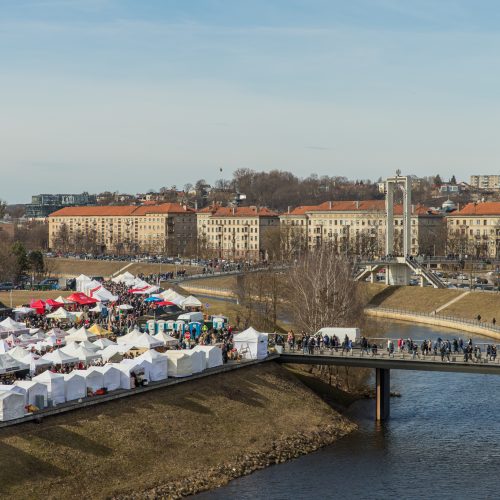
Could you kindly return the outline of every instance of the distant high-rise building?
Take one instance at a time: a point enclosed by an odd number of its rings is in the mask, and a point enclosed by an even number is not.
[[[479,189],[492,190],[500,190],[500,175],[470,175],[470,185],[475,188]]]
[[[32,203],[27,205],[26,206],[25,216],[28,218],[43,218],[47,217],[52,213],[62,208],[70,206],[82,206],[95,205],[97,202],[96,195],[91,195],[86,192],[79,194],[41,194],[32,196]]]

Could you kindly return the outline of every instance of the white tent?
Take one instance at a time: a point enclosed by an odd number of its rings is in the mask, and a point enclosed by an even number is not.
[[[116,345],[116,343],[106,338],[102,338],[92,342],[93,346],[100,350],[112,345]]]
[[[47,337],[45,333],[41,331],[35,333],[30,337],[35,341],[45,340],[46,336]]]
[[[268,342],[268,338],[267,334],[258,332],[254,328],[250,327],[244,331],[233,336],[233,341],[235,349],[240,353],[243,359],[262,359],[267,357]]]
[[[80,347],[84,347],[89,350],[96,352],[96,351],[100,350],[100,347],[96,346],[94,343],[87,340],[86,340],[78,343]]]
[[[111,345],[106,347],[102,350],[98,351],[103,360],[107,362],[111,360],[111,361],[118,362],[123,358],[123,354],[129,350],[132,346],[125,344],[119,345]]]
[[[202,305],[201,301],[199,300],[195,297],[191,295],[190,295],[181,302],[181,306],[184,308],[193,307],[201,307]]]
[[[222,349],[220,347],[212,345],[196,345],[192,350],[198,351],[204,353],[206,360],[206,368],[212,368],[223,365]]]
[[[80,361],[85,362],[83,363],[88,363],[101,357],[98,353],[93,350],[88,349],[82,346],[77,344],[77,345],[72,344],[61,349],[67,355],[76,357]]]
[[[72,334],[77,332],[78,330],[77,328],[73,327],[66,331],[67,334]]]
[[[92,368],[93,369],[79,370],[75,371],[85,377],[86,385],[87,389],[89,389],[94,392],[104,387],[104,378],[103,374],[96,370]]]
[[[1,333],[7,335],[11,333],[15,333],[19,335],[23,333],[29,333],[29,330],[24,323],[20,323],[13,320],[13,319],[9,317],[0,322],[0,329]]]
[[[182,303],[186,298],[186,297],[176,292],[172,289],[170,289],[160,294],[161,297],[166,301],[172,302],[180,307]]]
[[[6,330],[11,331],[25,330],[27,329],[25,324],[23,323],[17,322],[12,319],[12,318],[8,317],[7,318],[0,322],[0,326],[4,327]]]
[[[147,381],[151,380],[150,373],[152,366],[150,362],[144,359],[135,358],[133,359],[123,359],[119,364],[132,366],[140,369],[144,371],[144,377]]]
[[[24,395],[18,393],[13,391],[0,391],[0,421],[5,421],[24,417],[25,405],[25,400]]]
[[[86,285],[90,282],[92,282],[91,278],[83,274],[82,274],[76,278],[76,287],[75,287],[77,292],[84,292],[85,294],[85,289]]]
[[[161,341],[163,345],[171,347],[171,346],[175,346],[179,343],[178,339],[174,338],[165,332],[161,331],[159,332],[153,336],[154,338]]]
[[[14,372],[24,370],[28,370],[29,366],[23,362],[16,359],[11,356],[7,353],[2,353],[4,354],[0,354],[0,374],[10,372]]]
[[[160,340],[146,333],[143,333],[133,341],[133,345],[138,348],[145,348],[152,349],[156,347],[160,347],[163,346],[163,342]]]
[[[56,319],[62,321],[73,321],[77,318],[75,314],[68,311],[62,307],[60,307],[53,312],[46,315],[47,318],[52,319]]]
[[[169,376],[178,377],[184,377],[189,376],[193,374],[192,357],[186,354],[185,350],[180,351],[178,350],[167,351],[164,355],[168,358],[168,372]]]
[[[44,359],[38,355],[31,352],[29,352],[24,358],[19,361],[21,361],[29,366],[30,370],[30,374],[35,374],[39,368],[48,368],[53,364],[52,361]]]
[[[135,329],[123,336],[118,336],[117,339],[117,343],[120,344],[132,344],[143,334],[137,329]]]
[[[66,338],[67,342],[71,341],[75,341],[80,342],[85,340],[89,340],[90,341],[94,340],[98,337],[90,332],[84,327],[79,328],[76,332],[69,334]]]
[[[112,364],[122,371],[121,382],[121,388],[128,389],[132,388],[134,385],[132,374],[134,372],[138,372],[143,373],[144,378],[149,381],[150,377],[149,371],[151,364],[145,360],[139,360],[135,359],[123,359],[120,363]]]
[[[112,366],[117,368],[120,372],[120,389],[131,389],[134,387],[134,383],[133,378],[131,374],[137,366],[129,363],[121,364],[124,362],[122,361],[118,363],[109,363],[108,366]],[[127,361],[132,361],[131,359]]]
[[[35,312],[35,309],[28,307],[27,307],[21,306],[23,307],[18,307],[12,310],[15,315],[16,319],[18,319],[20,317],[25,316],[31,314]]]
[[[111,279],[114,283],[123,283],[127,284],[133,282],[135,278],[132,274],[127,271],[126,272],[119,275]]]
[[[193,373],[199,373],[203,371],[206,367],[206,357],[204,353],[196,350],[187,349],[180,351],[191,357],[192,369]]]
[[[118,300],[118,296],[114,295],[108,290],[100,283],[94,280],[89,283],[84,291],[87,295],[101,302],[114,302]]]
[[[61,296],[57,297],[59,298],[54,299],[54,301],[60,304],[73,304],[73,302],[66,299]]]
[[[103,385],[108,391],[112,391],[120,389],[121,385],[121,372],[117,367],[108,364],[103,366],[97,367],[91,367],[90,370],[95,370],[102,374],[104,380]]]
[[[29,353],[29,351],[19,346],[16,346],[8,351],[9,355],[11,356],[15,359],[19,361],[22,361]]]
[[[64,374],[64,383],[65,395],[66,401],[70,401],[79,399],[87,396],[87,391],[86,380],[84,376],[78,370],[74,370],[68,374]]]
[[[118,306],[118,309],[121,310],[133,310],[133,306],[132,306],[128,304],[122,304]]]
[[[153,381],[165,380],[168,376],[168,359],[163,355],[154,350],[150,350],[145,352],[141,355],[136,358],[138,360],[145,360],[151,364],[150,371],[150,379]]]
[[[39,375],[33,378],[32,380],[46,385],[48,392],[48,396],[55,404],[64,403],[65,401],[65,397],[64,376],[59,373],[54,373],[48,370]]]
[[[64,338],[68,335],[67,332],[61,329],[56,327],[57,328],[53,328],[47,332],[47,335],[53,335],[57,337],[58,338]]]
[[[0,339],[0,354],[2,353],[6,353],[11,350],[11,346],[8,344],[6,340],[2,339]]]
[[[38,406],[36,400],[36,396],[43,396],[43,407],[47,406],[48,395],[48,391],[47,386],[39,382],[31,380],[32,381],[17,381],[13,384],[18,387],[23,391],[25,398],[25,405],[29,404],[31,405]]]
[[[52,364],[57,365],[64,365],[78,363],[79,360],[77,356],[73,355],[67,354],[60,349],[57,349],[44,355],[42,359],[52,362]]]

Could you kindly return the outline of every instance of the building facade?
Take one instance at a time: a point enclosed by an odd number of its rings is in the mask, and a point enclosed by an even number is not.
[[[279,233],[279,215],[267,208],[249,207],[227,207],[213,206],[197,211],[197,222],[198,244],[200,254],[204,253],[222,258],[237,260],[255,261],[267,258],[267,252],[274,232]]]
[[[468,204],[458,211],[448,214],[446,218],[447,222],[447,253],[465,256],[496,258],[500,257],[500,202],[478,202]]]
[[[500,190],[500,175],[470,175],[470,185],[474,188],[488,190]]]
[[[191,209],[176,203],[167,203],[158,205],[124,206],[66,207],[49,215],[49,248],[56,251],[66,251],[70,248],[79,252],[131,254],[144,253],[174,255],[189,255],[193,253],[196,239],[196,213]]]
[[[384,200],[369,200],[367,201],[347,201],[327,202],[314,206],[301,206],[280,216],[281,229],[290,232],[290,228],[295,228],[294,238],[300,235],[301,240],[309,249],[326,244],[332,246],[336,252],[372,258],[384,256],[385,250],[386,213]],[[411,229],[411,255],[425,254],[438,255],[444,251],[446,230],[442,214],[432,211],[422,206],[412,206]],[[403,205],[394,205],[394,238],[396,248],[402,247],[403,227]]]
[[[96,196],[85,192],[81,194],[41,194],[32,196],[32,203],[26,205],[25,217],[32,219],[46,218],[52,213],[66,206],[83,206],[94,205],[98,202]]]

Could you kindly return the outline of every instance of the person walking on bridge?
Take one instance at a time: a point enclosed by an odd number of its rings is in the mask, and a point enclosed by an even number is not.
[[[363,356],[363,353],[369,354],[368,347],[368,342],[366,338],[366,337],[363,336],[361,340],[361,356]]]

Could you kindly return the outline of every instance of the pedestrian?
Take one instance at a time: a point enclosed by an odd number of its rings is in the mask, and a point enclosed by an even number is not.
[[[495,317],[492,319],[492,323],[494,327],[496,323],[496,318]]]
[[[481,316],[479,313],[477,316],[477,321],[480,322],[481,320]]]

